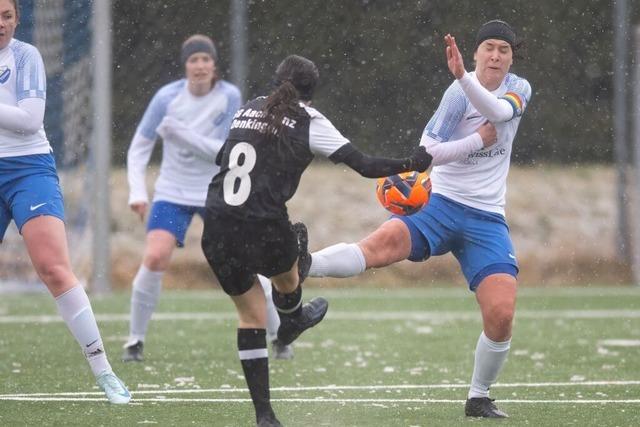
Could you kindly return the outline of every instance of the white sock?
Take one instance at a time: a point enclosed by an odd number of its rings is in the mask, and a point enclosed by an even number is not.
[[[478,340],[475,355],[475,362],[470,389],[467,398],[489,397],[489,388],[496,380],[509,352],[511,339],[500,343],[491,340],[485,335],[483,330]]]
[[[93,312],[87,294],[80,284],[76,286],[59,296],[55,298],[59,313],[66,323],[72,334],[82,349],[94,375],[97,376],[105,370],[110,371],[112,370],[105,353],[103,344]]]
[[[147,331],[149,322],[157,304],[161,290],[162,282],[164,271],[155,272],[150,270],[143,265],[141,265],[134,279],[132,289],[130,316],[130,327],[129,340],[127,344],[132,344],[138,341],[144,341]]]
[[[363,273],[366,269],[366,263],[363,252],[357,244],[338,243],[316,252],[312,253],[312,261],[309,273],[310,277],[325,277],[325,276],[342,278],[354,276]]]
[[[267,318],[267,325],[266,330],[267,338],[267,342],[270,342],[276,339],[277,335],[277,331],[279,327],[280,323],[280,318],[272,299],[272,288],[271,281],[267,278],[258,274],[258,278],[262,287],[264,291],[266,300]]]

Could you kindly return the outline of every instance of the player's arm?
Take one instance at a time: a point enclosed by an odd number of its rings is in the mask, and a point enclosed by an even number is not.
[[[310,150],[315,154],[323,155],[335,163],[344,163],[364,177],[373,178],[387,176],[402,172],[415,170],[420,171],[426,170],[431,165],[431,156],[421,147],[417,147],[409,158],[394,159],[372,156],[365,154],[359,150],[334,127],[332,123],[315,109],[307,108],[311,116],[309,131],[309,142]]]
[[[458,81],[461,87],[469,99],[471,103],[477,110],[481,114],[490,121],[494,123],[505,122],[522,115],[526,101],[524,96],[515,92],[507,92],[504,96],[498,97],[482,86],[477,79],[473,78],[469,73],[465,73]]]
[[[201,134],[195,131],[180,121],[170,116],[165,116],[163,120],[157,128],[157,133],[164,139],[168,139],[176,143],[186,146],[198,156],[213,163],[224,141],[223,139],[212,138]]]
[[[464,138],[442,142],[430,136],[427,132],[423,133],[420,142],[420,146],[424,146],[426,150],[433,158],[432,165],[436,166],[466,159],[472,153],[496,143],[497,133],[493,124],[486,122],[472,134]]]
[[[0,128],[12,132],[27,135],[36,133],[42,126],[44,117],[45,107],[45,100],[41,98],[27,98],[18,102],[18,106],[13,106],[4,104],[0,104]]]
[[[398,159],[379,157],[368,155],[360,151],[352,143],[346,143],[328,157],[335,163],[344,163],[364,177],[371,178],[384,177],[402,172],[415,171],[424,172],[431,164],[432,156],[421,146],[417,147],[410,157]]]
[[[170,136],[172,141],[183,144],[189,147],[195,154],[208,161],[215,162],[218,154],[227,137],[234,115],[241,105],[241,96],[239,90],[233,86],[229,85],[227,91],[227,105],[225,111],[221,116],[215,118],[216,123],[213,131],[211,135],[202,135],[193,130],[183,123],[172,117],[165,117],[159,127],[157,132],[163,137]]]
[[[132,210],[138,214],[143,220],[149,201],[146,185],[146,172],[152,152],[158,137],[156,130],[163,117],[165,116],[167,105],[171,98],[161,89],[154,96],[148,106],[138,126],[127,153],[127,176],[130,190],[128,203]]]
[[[45,111],[46,89],[46,76],[42,57],[35,47],[29,46],[16,57],[16,62],[15,90],[17,105],[0,104],[0,128],[15,133],[27,135],[36,133],[42,127]]]
[[[149,201],[146,185],[146,170],[156,141],[144,137],[140,132],[136,132],[132,140],[127,153],[127,177],[130,191],[128,203],[132,210],[138,214],[143,219],[146,212]]]

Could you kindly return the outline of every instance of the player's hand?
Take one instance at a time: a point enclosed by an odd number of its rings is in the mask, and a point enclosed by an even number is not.
[[[497,132],[495,126],[491,123],[487,121],[483,125],[478,128],[477,132],[481,137],[485,148],[490,146],[497,142]]]
[[[410,158],[411,162],[411,169],[419,172],[423,172],[427,170],[431,164],[432,160],[432,156],[427,152],[425,146],[418,146],[413,152]]]
[[[141,221],[144,222],[144,220],[148,207],[148,203],[144,202],[135,202],[130,204],[130,206],[131,210],[139,216]]]
[[[446,49],[446,54],[448,67],[457,80],[458,79],[462,78],[466,72],[464,65],[462,56],[458,48],[454,37],[449,34],[447,34],[444,39],[447,46]]]

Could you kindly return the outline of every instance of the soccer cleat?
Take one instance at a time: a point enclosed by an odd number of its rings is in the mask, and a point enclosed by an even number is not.
[[[308,233],[305,224],[298,222],[293,225],[293,229],[296,234],[298,242],[298,264],[299,284],[302,284],[308,275],[312,261],[312,255],[308,251]]]
[[[289,345],[303,332],[307,329],[312,327],[319,323],[324,317],[328,309],[328,301],[321,297],[317,297],[302,306],[300,314],[296,316],[280,314],[281,323],[277,332],[278,340],[282,345]]]
[[[267,415],[259,417],[257,423],[257,427],[282,427],[282,425],[273,413]]]
[[[274,359],[284,360],[288,360],[293,359],[294,355],[293,349],[291,345],[284,345],[280,343],[281,342],[276,339],[272,341],[272,347],[273,355]]]
[[[127,404],[131,399],[131,395],[130,393],[122,381],[111,371],[104,371],[96,379],[98,386],[104,391],[109,402],[115,404]]]
[[[144,360],[143,355],[143,341],[137,341],[132,344],[127,343],[123,346],[124,350],[122,356],[122,362],[130,362],[132,361],[139,362]]]
[[[498,409],[494,403],[494,399],[486,397],[480,398],[468,398],[465,405],[465,415],[471,417],[496,418],[508,418],[508,415],[504,412]]]

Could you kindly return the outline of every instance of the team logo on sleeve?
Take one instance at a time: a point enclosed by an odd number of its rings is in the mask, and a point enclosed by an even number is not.
[[[9,78],[11,74],[11,69],[7,66],[6,65],[0,67],[0,84],[4,84]]]

